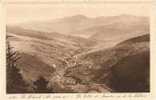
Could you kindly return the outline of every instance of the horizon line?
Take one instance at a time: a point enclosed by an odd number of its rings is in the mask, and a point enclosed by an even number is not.
[[[144,17],[149,19],[150,17],[151,16],[140,15],[126,14],[112,15],[100,16],[96,16],[92,17],[94,16],[90,17],[92,16],[88,16],[84,14],[74,14],[76,15],[66,16],[58,18],[50,18],[43,20],[45,19],[40,19],[34,20],[34,19],[26,21],[21,22],[17,22],[10,24],[12,23],[5,23],[8,25],[13,25],[25,23],[34,22],[39,21],[37,22],[42,21],[47,21],[52,20],[53,21],[60,20],[66,18],[74,17],[79,16],[83,16],[89,19],[89,18],[94,19],[102,17],[114,17],[125,16],[129,16],[140,17]]]

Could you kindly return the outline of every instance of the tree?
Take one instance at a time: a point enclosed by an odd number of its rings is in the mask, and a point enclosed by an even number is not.
[[[6,67],[7,71],[7,76],[6,74],[7,78],[7,93],[23,93],[28,92],[27,90],[27,86],[28,86],[24,80],[23,79],[22,74],[21,76],[20,71],[17,67],[17,64],[16,64],[18,60],[19,58],[20,60],[20,58],[15,50],[14,52],[13,49],[10,45],[8,40],[7,42],[6,55],[7,59],[6,57],[7,63]]]
[[[47,87],[49,86],[47,86],[49,82],[43,77],[41,76],[37,79],[39,80],[37,80],[33,83],[34,85],[34,89],[35,93],[51,93],[54,91],[50,88]]]

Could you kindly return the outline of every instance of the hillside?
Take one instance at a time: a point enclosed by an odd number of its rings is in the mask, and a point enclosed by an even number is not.
[[[47,77],[48,79],[49,77],[49,76],[52,72],[49,70],[53,70],[53,66],[60,66],[61,69],[61,67],[64,62],[65,58],[68,58],[70,54],[71,55],[77,50],[84,47],[89,46],[89,41],[85,39],[79,37],[67,36],[62,34],[56,33],[48,33],[37,31],[25,29],[18,27],[7,27],[7,35],[10,36],[9,39],[12,47],[14,47],[14,50],[18,52],[21,57],[21,61],[20,59],[19,64],[20,67],[23,71],[25,78],[29,80],[33,80],[37,78],[38,76],[42,75]],[[46,68],[47,66],[47,70],[43,70],[44,69]],[[41,70],[38,69],[38,68],[43,69]]]
[[[115,91],[125,92],[123,91],[130,92],[149,91],[149,42],[149,34],[127,40],[121,43],[120,44],[106,50],[102,50],[89,53],[85,55],[82,55],[81,59],[86,60],[91,63],[90,64],[86,66],[74,67],[70,69],[67,72],[67,76],[70,76],[75,77],[82,80],[86,80],[86,78],[93,82],[101,84],[105,84]],[[84,77],[83,73],[89,73]]]

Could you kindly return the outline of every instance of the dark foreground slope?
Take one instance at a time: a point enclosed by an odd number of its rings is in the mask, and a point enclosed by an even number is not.
[[[112,87],[113,88],[117,91],[124,92],[148,92],[149,90],[149,76],[150,62],[150,58],[149,47],[145,45],[150,42],[149,41],[149,35],[146,35],[142,36],[128,40],[120,44],[118,48],[117,48],[118,50],[122,48],[126,47],[126,45],[129,45],[130,47],[135,44],[137,47],[142,46],[142,48],[139,48],[137,52],[134,55],[133,53],[127,56],[126,56],[118,61],[117,63],[113,65],[111,69],[112,73],[111,83]],[[128,49],[132,49],[134,48],[130,48]],[[128,53],[128,50],[127,51]]]
[[[70,76],[75,77],[81,80],[85,80],[87,79],[92,82],[95,83],[101,84],[105,84],[110,87],[113,91],[120,92],[145,92],[149,91],[149,42],[149,34],[145,35],[133,38],[122,42],[112,48],[110,48],[106,50],[101,50],[93,52],[91,52],[87,54],[82,56],[81,59],[83,59],[91,63],[88,65],[76,67],[71,68],[67,70],[67,76]],[[86,73],[86,75],[82,74]]]

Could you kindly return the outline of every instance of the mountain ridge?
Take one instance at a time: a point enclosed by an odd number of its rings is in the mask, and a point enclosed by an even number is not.
[[[55,20],[50,20],[42,22],[23,23],[19,25],[16,25],[22,27],[26,29],[38,30],[44,32],[57,32],[63,34],[75,35],[79,36],[80,35],[85,37],[85,36],[86,35],[86,37],[90,36],[91,36],[90,31],[88,34],[84,34],[85,32],[82,30],[87,29],[94,27],[92,28],[99,26],[112,24],[118,22],[127,23],[127,21],[129,21],[128,23],[133,22],[130,24],[138,23],[142,23],[142,21],[146,21],[144,22],[148,23],[148,17],[143,17],[130,15],[126,15],[110,16],[91,17],[87,17],[84,15],[74,15],[72,16],[65,17],[63,18],[59,18]],[[123,22],[121,21],[122,19],[123,21]]]

